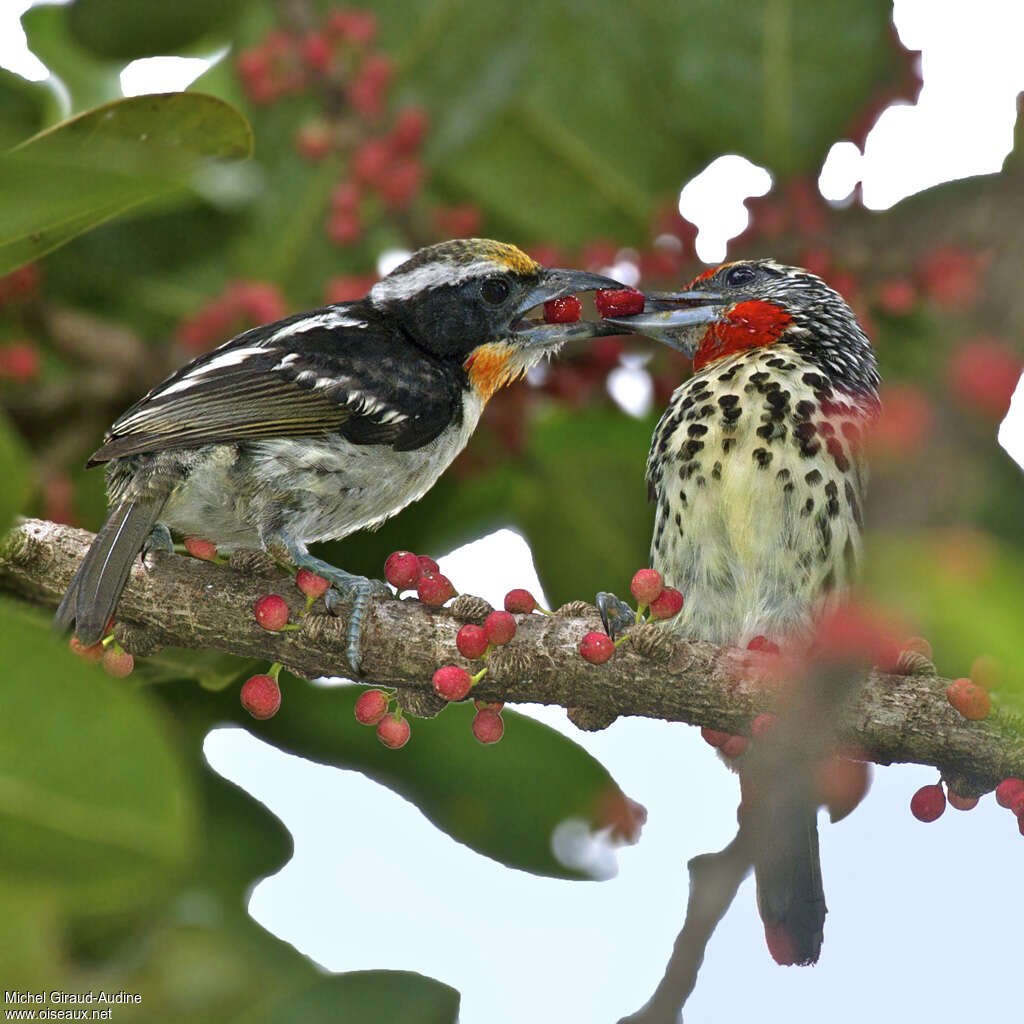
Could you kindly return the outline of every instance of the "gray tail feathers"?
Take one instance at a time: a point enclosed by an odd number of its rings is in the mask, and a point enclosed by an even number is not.
[[[754,858],[758,904],[769,950],[779,964],[810,964],[817,961],[821,950],[826,909],[821,873],[816,812],[814,803],[785,800],[775,810],[772,826],[761,842]]]
[[[110,514],[96,536],[57,610],[54,621],[55,628],[67,631],[74,623],[76,636],[82,644],[87,646],[98,642],[102,637],[126,583],[133,563],[153,529],[166,499],[129,501],[121,504]]]

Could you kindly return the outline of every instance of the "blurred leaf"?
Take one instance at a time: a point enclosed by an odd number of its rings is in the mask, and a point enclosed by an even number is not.
[[[369,1022],[399,1021],[403,1024],[457,1024],[460,999],[457,991],[432,979],[411,972],[376,970],[343,974],[318,979],[308,989],[292,993],[265,1017],[253,1018],[273,1024],[288,1024],[299,1019],[306,1024],[333,1024],[338,1021]]]
[[[191,92],[127,98],[75,117],[31,139],[0,159],[0,212],[0,273],[43,255],[78,234],[142,202],[186,185],[192,174],[208,161],[245,158],[251,151],[251,132],[242,114],[216,98]]]
[[[281,679],[284,698],[280,712],[268,721],[255,723],[241,710],[235,691],[217,696],[219,713],[283,750],[322,763],[360,771],[412,801],[432,823],[458,841],[509,866],[546,876],[574,879],[590,877],[557,861],[550,848],[555,827],[570,819],[583,820],[596,831],[615,817],[625,801],[620,789],[603,766],[576,743],[540,722],[505,709],[505,738],[492,748],[479,744],[472,736],[471,723],[475,710],[472,703],[451,705],[433,720],[412,719],[412,740],[397,752],[382,747],[373,730],[357,723],[352,712],[361,687],[317,687],[283,673]]]
[[[84,52],[71,35],[68,25],[69,8],[62,4],[37,4],[24,13],[21,20],[29,48],[63,85],[70,99],[71,113],[77,113],[121,97],[120,74],[124,61],[114,63],[98,59]]]
[[[558,410],[534,427],[529,440],[527,485],[516,493],[515,513],[531,547],[544,591],[555,606],[573,599],[593,600],[597,590],[614,590],[623,595],[635,570],[648,565],[653,514],[646,500],[645,461],[654,424],[652,419],[637,420],[609,407],[578,411]]]
[[[154,0],[76,0],[69,6],[69,24],[72,35],[83,47],[102,57],[127,61],[153,55],[176,54],[213,33],[224,33],[249,0],[176,0],[171,4]]]
[[[145,699],[68,652],[65,641],[53,636],[42,617],[19,602],[3,599],[0,610],[7,627],[0,634],[0,658],[6,666],[0,682],[0,831],[0,871],[7,886],[44,886],[59,892],[63,907],[106,914],[142,907],[158,899],[192,853],[194,812],[180,759]]]
[[[882,606],[900,611],[933,644],[936,664],[941,674],[952,678],[969,675],[973,660],[982,655],[994,657],[1003,665],[1006,694],[1024,709],[1024,651],[1020,643],[1021,624],[1024,620],[1024,593],[1020,587],[1024,574],[1024,551],[965,525],[941,530],[870,532],[865,567],[865,587]]]
[[[893,42],[890,0],[873,0],[853,6],[840,0],[690,0],[689,4],[625,5],[605,0],[582,5],[565,1],[504,7],[498,17],[492,7],[463,0],[437,0],[425,14],[408,0],[380,0],[376,5],[386,46],[397,49],[401,84],[431,111],[436,122],[427,156],[442,182],[486,209],[508,234],[531,241],[580,242],[595,236],[638,239],[656,203],[677,192],[687,179],[720,154],[738,152],[778,174],[816,173],[827,151],[880,90],[906,76],[907,58]]]
[[[24,511],[29,489],[29,455],[19,437],[14,431],[4,416],[0,413],[0,479],[5,483],[0,492],[0,535],[6,532],[17,514]]]
[[[0,69],[0,151],[42,130],[49,119],[49,113],[55,109],[55,96],[47,85],[29,81],[4,69]]]

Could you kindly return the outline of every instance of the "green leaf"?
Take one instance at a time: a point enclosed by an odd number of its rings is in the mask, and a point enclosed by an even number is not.
[[[61,4],[37,4],[26,11],[21,20],[29,48],[61,83],[68,94],[72,114],[121,98],[120,74],[124,61],[112,62],[98,59],[83,51],[71,34],[68,25],[69,7]]]
[[[923,531],[877,531],[869,534],[865,570],[865,587],[882,606],[896,610],[934,644],[935,662],[941,674],[954,678],[969,674],[973,660],[982,655],[994,657],[1003,667],[1004,683],[1000,694],[1009,698],[1017,710],[1024,710],[1024,654],[1020,642],[1021,623],[1024,619],[1024,600],[1019,583],[1024,576],[1024,550],[965,526],[959,529]]]
[[[250,155],[252,142],[249,125],[238,111],[214,97],[191,93],[173,93],[120,100],[78,116],[36,136],[0,159],[0,274],[48,252],[82,232],[146,200],[162,196],[188,183],[193,174],[209,161],[239,159]]]
[[[212,34],[226,32],[246,4],[248,0],[177,0],[173,3],[157,2],[153,0],[77,0],[69,6],[69,24],[72,35],[81,46],[102,57],[126,61],[153,55],[176,54]]]
[[[0,68],[0,149],[4,149],[38,132],[45,126],[56,107],[55,96],[47,85],[30,81]]]
[[[140,694],[107,677],[100,668],[74,657],[41,617],[18,602],[3,599],[0,610],[7,627],[0,634],[0,657],[5,667],[0,680],[0,872],[6,886],[37,886],[59,893],[63,908],[109,915],[149,904],[162,894],[190,856],[193,842],[194,812],[182,764],[152,708]]]
[[[853,5],[837,0],[696,0],[687,4],[624,4],[601,0],[583,5],[566,0],[504,7],[499,17],[490,6],[463,0],[436,0],[426,12],[406,0],[381,0],[376,4],[386,47],[398,49],[399,86],[429,109],[436,122],[427,154],[442,186],[481,205],[506,234],[521,239],[578,242],[600,235],[625,240],[643,237],[651,211],[710,161],[724,153],[740,153],[780,174],[817,173],[826,152],[877,94],[904,77],[906,59],[892,42],[891,2],[879,0]]]
[[[7,531],[18,513],[23,512],[29,490],[29,456],[20,439],[4,416],[0,415],[0,479],[5,483],[0,493],[0,536]]]
[[[486,748],[472,737],[471,723],[475,710],[472,703],[451,705],[433,720],[412,719],[412,739],[398,752],[382,747],[373,729],[357,724],[353,709],[361,687],[316,687],[282,672],[283,703],[276,717],[256,724],[241,710],[234,690],[217,696],[217,707],[207,703],[209,718],[225,716],[281,749],[318,762],[360,771],[410,800],[441,830],[477,851],[511,867],[551,877],[575,879],[591,877],[558,861],[551,848],[553,830],[568,820],[585,821],[593,831],[620,821],[626,799],[605,768],[579,745],[548,726],[508,709],[503,712],[506,728],[501,743]]]
[[[375,970],[349,973],[320,978],[304,990],[292,992],[265,1016],[245,1018],[273,1024],[290,1024],[298,1019],[307,1024],[333,1024],[338,1021],[400,1021],[404,1024],[457,1024],[460,999],[457,991],[432,979],[411,972]]]
[[[624,595],[635,570],[648,565],[653,514],[646,500],[645,463],[655,420],[637,420],[609,407],[578,411],[558,410],[533,428],[529,441],[529,476],[516,495],[515,513],[527,536],[543,588],[554,606],[573,599],[592,600],[598,590],[612,590]]]

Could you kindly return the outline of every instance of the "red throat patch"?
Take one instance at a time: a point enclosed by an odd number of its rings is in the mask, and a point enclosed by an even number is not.
[[[710,325],[704,333],[693,359],[694,370],[700,370],[705,366],[726,356],[758,347],[770,346],[778,339],[792,321],[791,315],[778,305],[764,301],[752,300],[738,303],[727,311],[721,320]]]

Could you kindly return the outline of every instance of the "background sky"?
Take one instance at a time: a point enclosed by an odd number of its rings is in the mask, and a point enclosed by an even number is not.
[[[205,749],[212,766],[262,801],[290,828],[296,855],[280,873],[255,885],[249,909],[258,921],[332,971],[387,967],[420,971],[461,990],[463,1022],[610,1021],[640,1006],[656,986],[683,918],[687,893],[686,860],[725,845],[735,832],[736,782],[691,727],[637,719],[621,720],[602,734],[580,734],[557,708],[521,708],[570,735],[605,764],[627,794],[646,805],[650,816],[640,844],[618,852],[618,876],[602,883],[561,882],[512,871],[463,847],[431,826],[414,806],[362,776],[292,758],[233,728],[211,733]],[[951,810],[930,826],[912,819],[907,804],[918,786],[936,781],[934,769],[900,766],[877,769],[871,794],[854,815],[833,827],[822,817],[821,850],[829,913],[822,961],[815,969],[778,969],[766,954],[749,879],[716,933],[685,1019],[695,1023],[746,1019],[852,1022],[920,1019],[922,1005],[932,1023],[990,1016],[1003,1020],[1019,1006],[1021,838],[1011,817],[988,797],[971,813]],[[824,196],[841,202],[859,179],[867,206],[880,209],[940,181],[998,170],[1011,145],[1015,95],[1024,88],[1024,5],[1017,0],[976,0],[970,7],[936,0],[896,0],[894,21],[906,46],[923,51],[924,86],[917,105],[891,107],[872,130],[863,153],[851,143],[836,143],[819,180]],[[737,156],[723,156],[681,190],[681,211],[701,228],[697,251],[704,260],[718,261],[747,221],[740,200],[770,187],[768,173]],[[453,553],[432,552],[460,591],[478,593],[496,604],[513,585],[540,590],[527,546],[514,532],[504,531]],[[130,94],[184,87],[203,64],[159,57],[130,67],[122,80]],[[27,2],[0,3],[0,65],[37,79],[45,72],[25,50],[17,19]],[[1024,388],[1019,387],[999,440],[1024,466]],[[623,405],[643,389],[642,372],[623,375]]]

